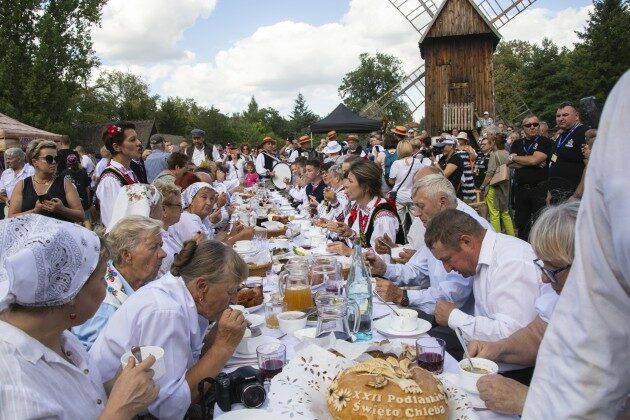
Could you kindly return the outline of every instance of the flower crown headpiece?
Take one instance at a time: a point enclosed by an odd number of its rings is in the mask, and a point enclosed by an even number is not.
[[[113,138],[117,136],[122,131],[121,127],[120,127],[116,125],[111,125],[106,128],[107,137],[109,138]]]

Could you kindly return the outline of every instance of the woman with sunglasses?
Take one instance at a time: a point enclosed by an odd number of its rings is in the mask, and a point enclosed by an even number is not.
[[[537,353],[556,303],[569,274],[574,256],[575,225],[580,202],[572,201],[548,208],[539,216],[530,233],[530,242],[538,258],[534,262],[541,270],[543,284],[540,295],[536,302],[537,317],[530,324],[504,339],[496,342],[475,341],[469,342],[468,349],[471,356],[486,358],[499,362],[530,366],[535,364]],[[506,414],[521,415],[529,387],[518,382],[500,375],[486,375],[478,380],[477,385],[481,398],[489,409]]]
[[[83,208],[77,189],[69,178],[57,176],[57,164],[59,160],[56,144],[51,140],[35,139],[29,145],[26,152],[28,161],[35,169],[35,173],[17,184],[12,193],[9,210],[9,217],[27,213],[35,213],[61,220],[71,222],[82,222],[84,218]]]
[[[252,155],[250,146],[246,144],[242,144],[240,149],[241,151],[242,157],[245,161],[246,162],[250,161],[254,161],[255,158]]]

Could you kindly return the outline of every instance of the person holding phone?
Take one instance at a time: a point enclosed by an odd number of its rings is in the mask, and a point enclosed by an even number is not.
[[[78,192],[73,183],[67,178],[57,176],[57,164],[59,160],[55,143],[49,140],[35,139],[29,145],[26,152],[28,161],[35,169],[35,173],[30,177],[26,178],[18,183],[12,193],[9,210],[9,218],[22,214],[35,213],[61,220],[71,222],[82,222],[84,218],[84,212]]]

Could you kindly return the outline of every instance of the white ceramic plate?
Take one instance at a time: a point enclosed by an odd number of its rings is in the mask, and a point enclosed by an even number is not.
[[[244,241],[237,241],[233,246],[233,248],[237,253],[242,254],[248,254],[255,253],[256,249],[252,241],[246,240]]]
[[[387,336],[400,337],[411,337],[419,335],[425,333],[431,329],[431,325],[428,321],[418,318],[418,323],[416,329],[412,331],[407,332],[399,331],[392,329],[390,325],[390,315],[378,320],[373,323],[375,329],[382,334]]]
[[[250,313],[246,315],[245,314],[245,318],[251,325],[249,326],[254,327],[259,326],[263,324],[265,322],[265,318],[261,315],[259,315]],[[251,308],[247,308],[247,310],[251,312]]]
[[[479,394],[473,394],[469,393],[462,388],[459,384],[459,375],[452,373],[444,373],[438,376],[443,382],[447,382],[456,387],[461,391],[461,393],[465,394],[473,408],[480,409],[487,409],[485,403],[479,396]]]
[[[254,360],[254,362],[257,362],[257,357],[255,348],[253,348],[251,353],[243,353],[235,351],[231,359],[241,359]],[[257,346],[259,345],[271,343],[280,343],[280,341],[276,338],[263,335],[255,338],[257,341]]]

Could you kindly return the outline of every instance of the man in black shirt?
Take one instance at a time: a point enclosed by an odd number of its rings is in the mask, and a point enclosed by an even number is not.
[[[580,123],[578,110],[571,103],[562,103],[556,113],[556,124],[563,131],[556,141],[549,163],[549,180],[547,200],[551,204],[556,204],[573,196],[580,198],[581,194],[578,188],[581,184],[586,162],[582,149],[586,143],[585,136],[588,127]]]
[[[451,138],[446,138],[435,145],[439,147],[443,147],[443,154],[438,163],[443,172],[445,177],[447,177],[452,184],[457,194],[457,198],[463,199],[462,182],[462,177],[464,170],[464,163],[460,156],[456,153],[455,146],[455,140]]]
[[[305,188],[306,194],[308,198],[311,209],[312,212],[316,210],[318,204],[324,200],[324,190],[326,186],[321,175],[321,162],[316,159],[307,160],[304,174],[305,178],[308,183]]]
[[[474,174],[473,172],[475,188],[479,189],[484,181],[492,148],[492,143],[488,139],[484,137],[480,143],[481,153],[478,154],[474,165]]]
[[[539,212],[545,206],[548,178],[548,160],[551,156],[553,144],[550,140],[540,134],[540,123],[536,116],[530,115],[523,120],[523,129],[526,136],[517,140],[512,144],[509,167],[515,169],[513,194],[515,214],[514,221],[520,239],[527,241],[531,227]]]

